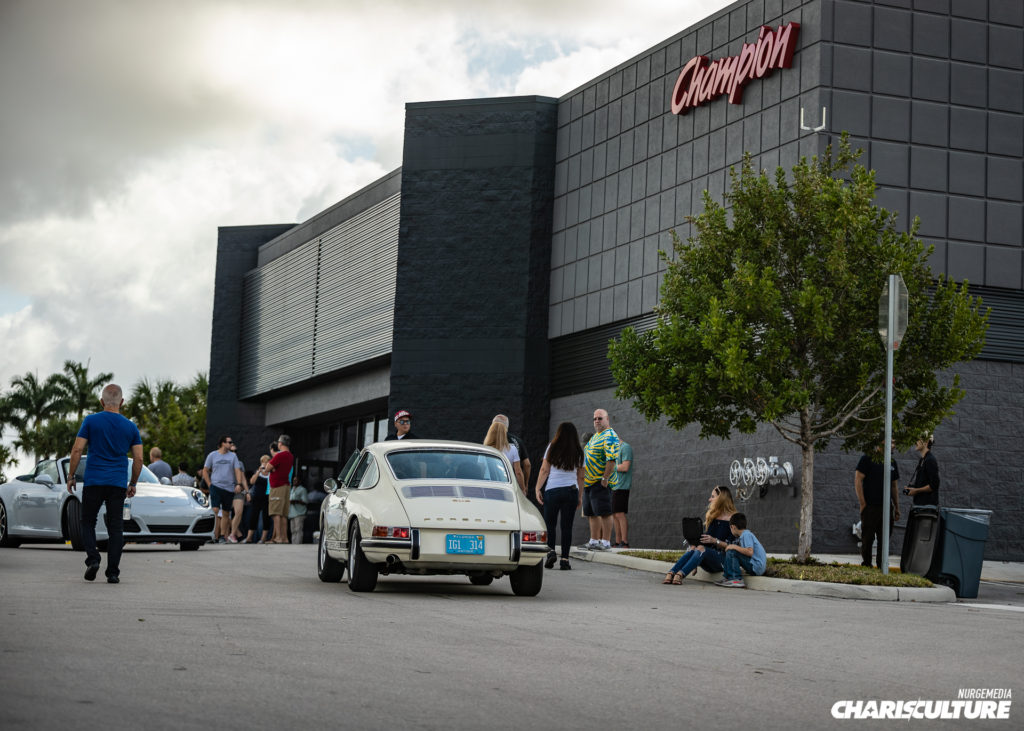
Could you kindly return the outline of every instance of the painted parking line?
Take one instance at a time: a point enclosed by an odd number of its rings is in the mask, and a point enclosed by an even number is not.
[[[996,609],[1020,612],[1024,612],[1024,606],[990,604],[960,603],[956,603],[960,606],[979,609]]]

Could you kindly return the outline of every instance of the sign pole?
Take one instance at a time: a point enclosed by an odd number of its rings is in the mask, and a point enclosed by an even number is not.
[[[885,432],[883,448],[884,459],[883,466],[882,536],[880,545],[881,561],[880,569],[884,575],[889,573],[890,514],[891,509],[891,476],[893,380],[894,349],[895,341],[895,319],[898,275],[890,274],[888,280],[888,323],[886,341],[886,357],[887,361],[886,378]]]

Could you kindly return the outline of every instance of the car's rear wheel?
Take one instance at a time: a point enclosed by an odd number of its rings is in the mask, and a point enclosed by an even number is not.
[[[11,537],[9,531],[8,516],[5,504],[0,500],[0,547],[13,548],[19,546],[21,540]]]
[[[197,541],[183,541],[179,543],[179,549],[182,551],[195,551],[199,549],[203,542]]]
[[[513,593],[517,596],[536,596],[539,592],[542,585],[544,569],[542,563],[539,563],[534,566],[521,566],[509,575]]]
[[[489,574],[485,574],[483,575],[470,575],[469,578],[470,583],[477,586],[489,586],[493,581],[493,576]]]
[[[73,551],[84,551],[84,543],[82,538],[81,523],[81,503],[75,499],[70,499],[67,501],[66,514],[67,534]]]
[[[344,574],[345,568],[345,563],[332,558],[328,555],[326,545],[325,530],[321,529],[318,543],[317,562],[317,571],[319,579],[324,582],[337,582],[341,580]]]
[[[378,577],[377,568],[367,560],[360,547],[361,538],[358,523],[353,523],[349,537],[349,558],[348,562],[349,580],[349,587],[352,591],[363,592],[373,591],[376,585]]]

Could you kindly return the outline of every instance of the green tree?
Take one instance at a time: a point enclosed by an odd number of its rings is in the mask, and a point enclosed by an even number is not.
[[[43,381],[39,380],[36,374],[29,372],[22,376],[17,376],[11,380],[12,387],[7,396],[8,403],[14,415],[14,423],[18,436],[15,442],[15,447],[39,460],[39,456],[46,453],[44,430],[47,421],[52,418],[62,418],[65,412],[59,388],[53,374]]]
[[[699,422],[703,439],[753,432],[759,423],[768,423],[803,452],[798,558],[809,558],[812,540],[814,455],[834,438],[841,438],[845,449],[869,450],[884,440],[885,352],[877,331],[879,297],[888,273],[902,273],[910,294],[910,323],[895,357],[894,436],[902,446],[942,421],[964,394],[955,375],[950,386],[940,386],[936,372],[980,353],[988,323],[979,301],[942,275],[935,282],[926,261],[931,252],[916,236],[917,220],[908,234],[895,229],[895,215],[874,206],[874,173],[858,165],[844,135],[836,156],[830,147],[822,158],[802,159],[789,177],[780,167],[773,178],[755,171],[748,154],[739,172],[730,171],[731,191],[725,196],[730,212],[706,195],[704,212],[692,219],[696,235],[684,244],[673,232],[675,259],[668,260],[655,329],[640,334],[628,327],[608,351],[620,398],[629,398],[650,421],[663,416],[675,430]]]
[[[13,451],[7,445],[0,443],[0,484],[7,482],[8,478],[6,474],[6,470],[7,468],[16,464]]]
[[[154,445],[160,447],[166,461],[173,465],[183,460],[192,465],[200,463],[203,457],[203,442],[205,434],[206,406],[208,382],[205,374],[198,374],[190,383],[180,386],[169,380],[159,380],[155,383],[143,378],[133,386],[131,397],[126,401],[124,413],[135,421],[142,435],[145,452]]]
[[[83,364],[70,360],[65,360],[63,367],[63,372],[53,377],[61,398],[68,413],[76,413],[76,421],[80,423],[86,410],[96,408],[99,400],[100,389],[113,379],[113,373],[101,373],[91,378],[88,373],[89,363]]]

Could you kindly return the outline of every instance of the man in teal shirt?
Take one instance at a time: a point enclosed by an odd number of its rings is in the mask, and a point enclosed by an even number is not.
[[[628,548],[628,521],[627,517],[632,473],[633,451],[631,445],[624,441],[620,441],[619,453],[616,462],[617,483],[612,488],[612,513],[616,542],[613,546]]]

